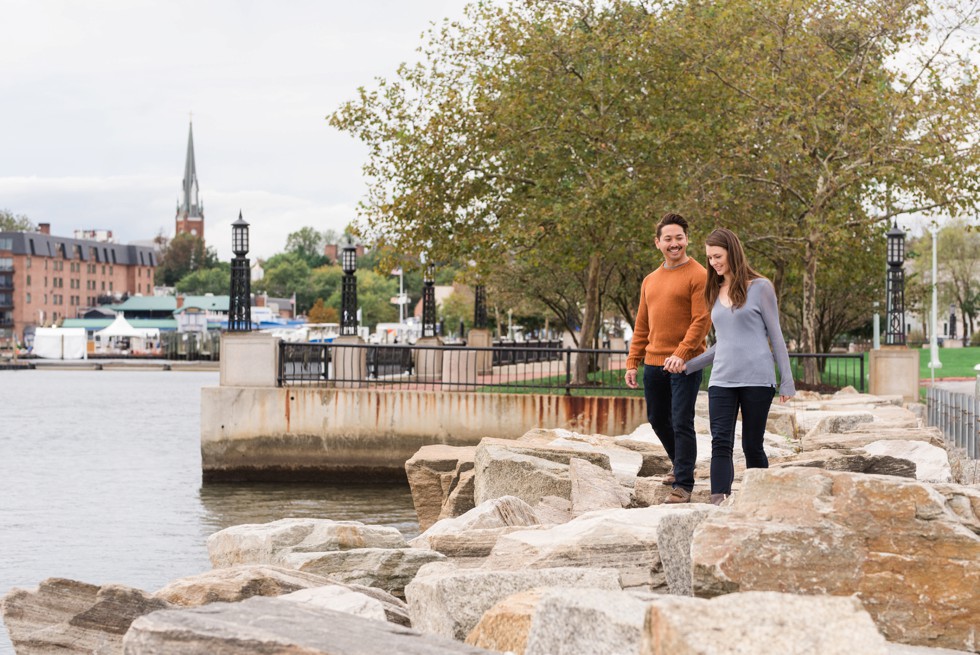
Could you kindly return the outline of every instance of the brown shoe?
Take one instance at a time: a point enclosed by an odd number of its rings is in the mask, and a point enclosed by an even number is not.
[[[666,486],[673,486],[676,481],[675,476],[673,472],[670,472],[664,476],[662,480],[662,484]]]
[[[710,499],[711,504],[719,506],[730,496],[727,494],[720,493],[718,494],[711,494]]]
[[[691,503],[691,493],[679,487],[674,487],[664,502],[666,504],[672,504]]]

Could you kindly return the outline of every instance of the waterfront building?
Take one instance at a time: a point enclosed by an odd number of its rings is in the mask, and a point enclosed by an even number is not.
[[[152,293],[154,273],[159,258],[153,248],[88,239],[52,236],[49,223],[40,223],[38,232],[0,232],[0,338],[13,338],[23,342],[37,327],[54,325],[66,318],[76,317],[88,309],[116,298]]]
[[[199,195],[199,186],[196,171],[196,166],[193,139],[192,122],[189,127],[189,132],[184,174],[180,196],[178,203],[175,221],[175,234],[190,234],[199,238],[204,242],[204,213],[203,202]]]

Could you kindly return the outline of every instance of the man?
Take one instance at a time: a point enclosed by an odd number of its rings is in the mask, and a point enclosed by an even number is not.
[[[700,372],[688,375],[681,372],[684,362],[704,352],[706,335],[710,327],[710,315],[704,299],[707,269],[686,254],[688,243],[688,222],[677,213],[668,213],[657,223],[655,245],[664,254],[664,263],[645,278],[642,284],[634,331],[626,366],[625,382],[629,388],[637,388],[637,368],[644,362],[644,387],[648,419],[673,464],[673,471],[663,481],[674,488],[665,503],[689,503],[693,487],[697,446],[694,424],[695,405],[702,377]]]

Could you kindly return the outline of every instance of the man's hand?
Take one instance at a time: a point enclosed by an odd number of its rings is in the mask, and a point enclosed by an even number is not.
[[[664,369],[670,373],[680,373],[684,372],[686,368],[686,364],[684,360],[677,356],[669,356],[664,363]]]
[[[637,369],[627,369],[625,375],[625,382],[628,388],[633,389],[638,388],[637,379]]]

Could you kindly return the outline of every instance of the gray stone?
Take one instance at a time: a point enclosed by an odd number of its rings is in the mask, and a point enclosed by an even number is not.
[[[458,517],[475,507],[474,493],[475,485],[475,472],[473,462],[465,462],[455,471],[449,485],[449,489],[447,497],[443,504],[439,515],[439,519]],[[465,466],[465,471],[461,468]]]
[[[564,523],[574,518],[571,501],[567,499],[554,496],[544,496],[534,508],[535,514],[540,524],[557,524]]]
[[[620,484],[612,472],[592,464],[585,460],[577,458],[571,458],[569,467],[571,480],[571,493],[572,513],[579,514],[595,510],[619,508],[629,506],[631,498],[630,492]]]
[[[594,655],[625,655],[639,652],[648,605],[626,592],[589,589],[568,589],[564,590],[546,589],[542,594],[531,622],[524,655],[556,655],[562,653],[576,653]]]
[[[803,596],[772,592],[751,592],[726,595],[710,600],[672,596],[656,601],[649,606],[641,651],[642,655],[779,655],[887,655],[886,644],[859,600],[853,597]]]
[[[342,551],[305,553],[295,552],[286,557],[285,566],[328,577],[334,580],[346,583],[357,584],[383,589],[397,597],[403,597],[405,585],[413,579],[419,568],[426,564],[446,560],[445,556],[440,553],[430,550],[407,548],[395,549],[364,548]]]
[[[405,627],[277,598],[254,597],[235,604],[217,603],[190,609],[159,611],[136,620],[124,638],[124,655],[211,655],[364,655],[374,653],[388,655],[491,655],[488,651],[438,637],[426,636]]]
[[[539,530],[524,530],[501,536],[482,568],[509,570],[577,566],[615,569],[619,574],[624,588],[636,587],[666,591],[667,587],[657,543],[659,524],[663,517],[671,513],[685,513],[698,510],[699,505],[661,506],[657,507],[598,511],[584,514],[567,523]]]
[[[891,457],[912,462],[914,466],[914,477],[921,481],[945,483],[952,481],[952,476],[949,457],[945,448],[921,441],[899,440],[878,440],[861,447],[860,450],[872,456]]]
[[[477,449],[475,464],[474,501],[477,506],[488,500],[505,496],[516,496],[530,504],[545,496],[556,496],[569,499],[571,494],[571,482],[568,464],[558,462],[521,452],[495,444],[487,444],[485,439]]]
[[[795,457],[771,464],[770,468],[777,468],[791,466],[814,467],[828,470],[872,474],[889,475],[908,478],[916,478],[917,465],[913,461],[882,454],[873,454],[858,451],[825,449],[817,451],[809,451]]]
[[[382,603],[377,599],[339,585],[328,585],[315,588],[299,590],[279,597],[283,600],[346,613],[364,618],[383,621],[387,620],[385,609]]]
[[[460,640],[464,640],[477,624],[485,612],[501,600],[513,594],[539,587],[581,587],[605,589],[620,589],[619,576],[616,571],[584,568],[560,568],[506,571],[494,571],[478,569],[461,569],[442,563],[422,567],[417,577],[405,588],[413,626],[423,632]]]
[[[443,506],[449,494],[452,479],[460,475],[462,462],[472,465],[475,447],[463,447],[434,444],[421,447],[405,464],[406,472],[421,530],[425,530],[438,520],[443,510]]]
[[[123,637],[133,621],[142,615],[172,606],[164,600],[154,598],[140,590],[119,585],[97,586],[67,579],[51,578],[45,580],[35,589],[29,590],[14,588],[5,595],[0,603],[0,611],[17,654],[24,655],[56,653],[67,655],[114,655],[121,650]]]
[[[317,552],[363,548],[406,548],[408,543],[396,528],[381,526],[369,526],[356,521],[335,521],[324,519],[307,519],[287,518],[268,523],[236,525],[213,534],[207,540],[208,551],[213,566],[222,567],[240,564],[263,564],[284,565],[288,555],[293,552]]]
[[[521,499],[514,496],[504,496],[488,500],[458,517],[442,519],[411,541],[410,546],[417,548],[431,548],[430,540],[434,536],[440,536],[465,533],[472,530],[480,530],[518,526],[518,527],[536,525],[540,523],[533,508]]]
[[[710,515],[720,509],[710,505],[703,505],[693,511],[667,514],[660,521],[658,537],[658,549],[662,563],[669,593],[676,595],[693,596],[691,546],[696,527]]]

